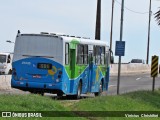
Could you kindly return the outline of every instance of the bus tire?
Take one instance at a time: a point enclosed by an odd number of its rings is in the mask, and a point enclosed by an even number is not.
[[[67,99],[80,99],[81,98],[82,86],[82,82],[80,81],[78,85],[77,91],[76,95],[67,95]]]
[[[101,96],[103,91],[103,84],[102,79],[99,86],[99,92],[95,92],[95,94],[94,92],[95,96]]]
[[[38,95],[43,96],[44,96],[44,92],[37,92]]]
[[[78,85],[77,92],[77,94],[75,96],[76,99],[80,99],[81,98],[82,86],[82,82],[80,81]]]
[[[71,99],[73,99],[73,95],[66,95],[66,98],[70,100]]]
[[[57,93],[57,97],[60,98],[63,96],[63,93]]]
[[[34,91],[30,91],[31,94],[35,94],[39,95],[44,96],[44,92],[39,92],[41,91],[38,92]]]

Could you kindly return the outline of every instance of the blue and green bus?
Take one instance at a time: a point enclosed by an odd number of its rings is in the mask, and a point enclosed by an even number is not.
[[[65,94],[66,96],[70,96],[80,98],[81,94],[93,93],[97,96],[103,92],[108,90],[109,77],[110,69],[110,52],[109,47],[105,42],[98,40],[92,40],[87,38],[83,38],[65,35],[49,34],[44,32],[40,34],[22,34],[18,33],[16,37],[12,67],[13,67],[11,86],[15,88],[33,93],[41,93],[39,94],[50,93],[57,94],[57,96],[61,96]]]

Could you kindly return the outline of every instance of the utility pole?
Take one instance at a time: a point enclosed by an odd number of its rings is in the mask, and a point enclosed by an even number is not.
[[[149,54],[150,40],[150,29],[151,15],[152,14],[151,7],[151,0],[150,0],[149,11],[149,17],[148,30],[148,37],[147,50],[147,57],[146,64],[150,63],[149,62]]]
[[[122,41],[123,31],[123,23],[124,9],[124,0],[122,0],[121,7],[121,18],[120,31],[120,41]],[[118,74],[117,87],[117,94],[119,94],[120,78],[120,74],[121,66],[121,56],[119,56],[119,60],[118,69]]]
[[[113,20],[114,8],[114,4],[115,0],[112,0],[112,7],[111,20],[111,26],[110,39],[110,50],[112,50],[112,40],[113,28]]]
[[[101,0],[97,0],[97,12],[96,21],[96,25],[95,38],[96,40],[100,40],[101,32]]]

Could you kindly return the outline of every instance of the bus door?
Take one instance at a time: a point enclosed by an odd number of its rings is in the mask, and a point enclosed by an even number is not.
[[[74,80],[76,73],[76,49],[78,42],[76,40],[72,40],[72,41],[69,46],[70,56],[69,54],[70,59],[69,57],[70,63],[70,75],[71,79],[70,84],[70,93],[73,93],[74,91],[74,85],[75,87],[74,83],[75,85],[75,80]]]
[[[95,68],[94,64],[93,55],[94,57],[93,52],[93,50],[94,49],[90,50],[89,51],[89,73],[88,86],[88,92],[92,92],[93,91],[93,87],[95,80],[95,75],[94,66]],[[92,45],[92,49],[93,47]]]
[[[93,46],[92,54],[91,52],[90,55],[90,60],[91,58],[90,62],[89,67],[90,65],[90,70],[89,68],[90,73],[90,77],[89,81],[90,85],[89,83],[90,92],[97,92],[97,89],[100,89],[96,87],[99,87],[98,83],[99,85],[99,78],[100,70],[98,66],[100,63],[100,49],[99,51],[100,47],[98,46]]]
[[[88,92],[91,92],[91,88],[92,78],[92,74],[93,62],[93,58],[92,53],[89,53],[89,72],[88,85]]]
[[[75,77],[75,71],[76,57],[76,49],[70,49],[70,69],[71,73],[70,71],[71,76],[70,74],[71,78],[72,79],[76,78]],[[70,92],[73,93],[74,87],[73,88],[74,84],[74,80],[72,80],[70,82]]]
[[[76,58],[75,60],[76,56],[76,50],[74,49],[70,49],[70,66],[71,74],[71,78],[72,80],[75,76],[75,70]]]

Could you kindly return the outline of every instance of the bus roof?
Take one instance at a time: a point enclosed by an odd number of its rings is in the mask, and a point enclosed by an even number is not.
[[[77,37],[66,35],[62,35],[48,34],[21,34],[21,36],[39,36],[46,37],[50,37],[63,38],[61,39],[65,41],[63,42],[72,42],[74,40],[80,43],[81,44],[96,45],[105,46],[109,47],[108,43],[101,40],[98,40],[90,39],[82,37]]]
[[[106,46],[108,46],[108,43],[101,40],[85,39],[83,38],[69,37],[67,37],[61,36],[65,42],[70,42],[74,40],[75,40],[81,44],[95,45]]]

